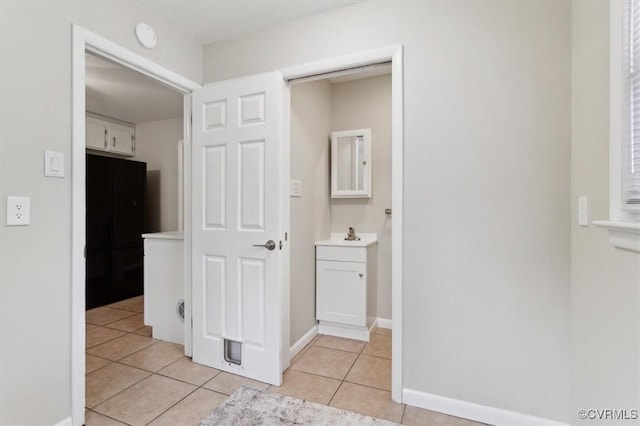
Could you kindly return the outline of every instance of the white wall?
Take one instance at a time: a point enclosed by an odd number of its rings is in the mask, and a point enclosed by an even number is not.
[[[570,2],[489,0],[448,2],[365,2],[234,39],[205,46],[204,77],[206,83],[396,44],[404,44],[404,203],[403,388],[563,421],[569,421],[570,228]]]
[[[201,81],[202,63],[202,48],[176,32],[138,3],[131,1],[115,2],[2,2],[0,6],[0,143],[0,195],[3,200],[9,195],[31,196],[31,225],[27,227],[5,227],[5,208],[0,209],[0,404],[0,425],[36,425],[55,424],[70,416],[70,320],[70,273],[71,163],[71,22],[76,23],[195,81]],[[43,173],[43,153],[46,148],[65,153],[65,178],[44,178]],[[155,50],[145,49],[136,42],[134,28],[139,21],[154,26],[160,43]]]
[[[640,256],[614,248],[608,243],[607,231],[593,226],[579,227],[577,219],[577,198],[582,195],[588,195],[590,220],[608,219],[609,211],[608,165],[609,133],[609,2],[591,1],[573,1],[572,6],[572,153],[571,161],[572,203],[572,254],[571,259],[572,295],[572,423],[581,423],[575,415],[580,408],[637,408],[640,397],[640,281]],[[630,422],[599,420],[597,424],[622,424]],[[593,424],[595,420],[585,420],[583,424]]]
[[[378,233],[377,262],[377,304],[376,317],[391,320],[391,216],[385,214],[384,209],[391,208],[391,75],[386,75],[342,83],[332,84],[332,131],[348,130],[366,128],[372,128],[372,197],[368,199],[331,199],[331,209],[332,231],[346,234],[348,227],[354,227],[357,232]]]
[[[331,130],[331,85],[326,81],[317,81],[291,86],[291,179],[301,180],[303,184],[303,197],[290,197],[291,236],[290,313],[290,344],[294,344],[316,325],[315,314],[315,242],[329,236],[331,229],[331,214],[329,200],[329,141],[328,136]]]
[[[146,224],[148,232],[161,232],[178,230],[178,141],[184,138],[182,117],[173,119],[136,124],[136,151],[135,160],[147,162],[146,209]]]

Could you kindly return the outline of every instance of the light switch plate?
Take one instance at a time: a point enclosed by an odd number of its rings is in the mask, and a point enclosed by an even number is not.
[[[6,226],[22,226],[30,224],[30,197],[26,197],[8,196],[6,204]]]
[[[580,226],[588,226],[588,199],[586,195],[578,197],[578,222]]]
[[[45,169],[44,174],[48,177],[64,177],[64,153],[60,152],[45,150],[45,155],[44,159],[45,163]]]
[[[295,197],[302,197],[302,181],[298,180],[292,180],[294,179],[290,180],[290,196]]]

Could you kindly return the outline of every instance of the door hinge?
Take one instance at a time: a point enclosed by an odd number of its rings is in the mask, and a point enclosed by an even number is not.
[[[283,246],[283,242],[281,239],[279,242],[279,249],[282,250]]]
[[[84,250],[84,257],[86,260],[87,256],[87,248],[85,245]]]

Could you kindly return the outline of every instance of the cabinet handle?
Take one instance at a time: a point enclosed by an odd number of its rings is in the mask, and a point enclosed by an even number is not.
[[[359,277],[363,278],[362,277],[365,275],[363,273],[359,273]]]
[[[116,138],[114,135],[113,140],[113,147],[116,147]]]

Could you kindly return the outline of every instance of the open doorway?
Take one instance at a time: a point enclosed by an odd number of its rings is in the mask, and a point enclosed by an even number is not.
[[[154,80],[119,64],[108,61],[92,53],[85,55],[86,71],[86,192],[87,244],[86,297],[87,309],[93,309],[143,295],[143,235],[175,231],[183,228],[179,222],[179,141],[183,136],[183,96],[175,90],[165,87]]]
[[[369,334],[375,327],[391,329],[391,203],[391,62],[352,70],[291,82],[291,177],[298,187],[291,195],[291,332],[292,356],[309,339],[304,337],[320,319],[319,333],[365,341],[378,340]],[[367,269],[374,273],[359,278],[358,265],[341,265],[345,268],[325,270],[332,278],[329,283],[347,279],[354,274],[354,300],[344,301],[348,285],[339,283],[340,295],[333,300],[329,289],[317,281],[316,273],[322,275],[322,260],[315,255],[316,243],[328,248],[333,236],[343,246],[350,227],[354,230],[353,246],[368,247]],[[331,136],[351,131],[363,133],[353,139],[339,138],[332,146]],[[388,355],[390,360],[391,336],[386,336]],[[361,158],[366,143],[370,158]],[[368,238],[373,242],[370,246],[361,245]],[[341,185],[331,185],[338,177]]]
[[[133,101],[120,99],[121,103],[109,98],[116,90],[108,84],[92,86],[91,78],[100,78],[100,72],[93,72],[87,68],[94,65],[106,73],[122,73],[145,79],[153,85],[160,85],[173,91],[172,95],[179,100],[178,107],[183,117],[190,115],[190,93],[199,85],[74,24],[73,27],[72,63],[73,67],[72,94],[72,116],[73,120],[72,143],[72,304],[72,418],[74,424],[83,424],[85,411],[85,319],[86,299],[85,286],[87,274],[85,265],[86,233],[85,215],[87,210],[86,183],[87,152],[86,145],[87,111],[93,109],[93,118],[105,123],[105,131],[109,139],[104,141],[107,145],[99,157],[128,162],[123,157],[131,158],[136,156],[136,141],[138,145],[138,155],[148,156],[149,162],[155,161],[156,152],[145,154],[145,148],[140,146],[140,134],[151,140],[156,139],[161,130],[143,129],[143,123],[158,121],[158,117],[135,118],[132,113],[146,114],[156,107],[136,107],[125,116],[120,115],[133,105]],[[189,122],[179,118],[184,127],[178,131],[179,137],[175,138],[173,156],[178,160],[178,139],[188,140]],[[118,131],[140,126],[137,141],[127,138],[121,139],[122,133],[109,133],[109,125]],[[161,217],[155,221],[162,230],[163,222]],[[127,139],[131,147],[124,147],[121,143]],[[184,155],[187,171],[189,155]],[[178,208],[176,204],[174,217],[178,218]],[[185,143],[185,151],[189,151],[189,144]],[[174,186],[178,187],[178,180],[176,175]],[[156,151],[148,146],[147,151]]]
[[[402,269],[403,255],[402,251],[403,217],[403,149],[404,143],[403,120],[403,69],[402,46],[389,47],[282,69],[283,77],[290,84],[292,134],[291,149],[293,153],[296,142],[293,132],[294,122],[293,103],[295,84],[309,82],[316,84],[315,88],[310,89],[312,99],[316,95],[326,99],[326,84],[331,84],[328,79],[333,79],[333,84],[345,83],[355,78],[357,84],[358,77],[374,77],[370,80],[380,80],[384,87],[380,93],[390,94],[390,115],[381,120],[389,123],[390,133],[382,137],[390,137],[390,149],[382,148],[377,155],[390,156],[390,172],[384,184],[390,184],[390,206],[383,208],[384,220],[380,222],[383,238],[390,237],[390,264],[383,265],[382,278],[389,280],[387,289],[383,284],[376,296],[381,297],[382,310],[378,301],[373,301],[375,315],[381,314],[379,318],[367,318],[364,327],[360,326],[355,335],[363,336],[363,327],[365,337],[370,326],[375,324],[392,330],[391,367],[391,398],[397,402],[402,402],[402,332],[403,328],[402,313]],[[345,224],[357,221],[369,229],[376,222],[368,222],[365,218],[367,209],[362,208],[369,203],[359,200],[343,199],[338,208],[349,209],[359,204],[359,208],[352,211],[355,215],[347,215],[348,221],[335,226],[344,225],[332,236],[334,229],[331,218],[331,194],[328,176],[332,174],[331,165],[327,160],[328,136],[325,128],[319,130],[319,138],[324,139],[325,144],[316,145],[319,156],[325,156],[324,162],[320,162],[321,167],[316,170],[316,176],[320,175],[321,186],[325,185],[325,192],[318,194],[320,205],[316,207],[316,215],[320,217],[320,225],[316,223],[313,236],[307,232],[306,266],[314,265],[314,249],[309,242],[320,235],[325,236],[328,232],[331,239],[346,236]],[[306,331],[304,326],[295,331],[292,325],[290,354],[292,356],[304,348],[318,332],[320,327],[316,326]],[[292,189],[291,215],[295,214],[294,198],[300,195],[300,187],[305,188],[304,184],[297,181],[292,157],[291,171]],[[295,300],[291,301],[292,320],[301,313],[309,320],[309,311],[317,307],[315,301],[309,296],[307,306],[299,310],[297,314],[293,306]],[[363,279],[365,275],[371,275],[372,271],[364,269],[358,271],[356,264],[350,273],[354,280]],[[335,118],[335,123],[341,127],[350,127],[350,123],[343,120],[353,113],[345,111]],[[357,102],[345,102],[346,108],[359,108]],[[355,317],[352,312],[340,312],[343,319],[347,316]],[[308,137],[303,128],[296,137]],[[315,296],[313,289],[307,286],[306,293]],[[307,273],[306,283],[316,278]],[[377,197],[385,204],[388,200],[385,196]],[[390,88],[388,84],[385,75],[390,73]],[[297,286],[292,275],[290,286]],[[307,325],[312,324],[316,318],[312,315],[311,322],[307,321]],[[368,134],[371,129],[357,129]],[[292,216],[291,225],[295,226],[296,219]],[[351,139],[358,141],[362,140],[359,135]],[[334,118],[329,114],[331,124],[334,125]],[[293,253],[291,257],[292,264],[296,262]],[[361,121],[355,126],[368,125]],[[351,93],[347,89],[345,97],[349,97]],[[329,211],[329,219],[322,210]],[[357,89],[366,91],[374,87]],[[390,300],[390,306],[383,305]],[[373,230],[363,229],[364,233]],[[301,190],[303,198],[305,189]],[[383,270],[390,267],[390,271]],[[291,274],[295,273],[292,267]],[[336,158],[331,159],[336,163]]]

